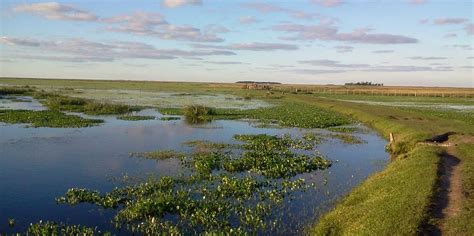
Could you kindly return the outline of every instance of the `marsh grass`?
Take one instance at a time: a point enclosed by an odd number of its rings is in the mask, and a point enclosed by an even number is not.
[[[131,115],[120,115],[122,116],[117,116],[117,119],[121,120],[132,121],[151,120],[153,120],[156,118],[153,116],[147,116]]]
[[[367,143],[366,141],[357,136],[352,135],[344,133],[338,133],[334,134],[328,134],[328,137],[339,139],[341,141],[346,144],[360,144]]]
[[[164,121],[168,121],[181,120],[181,118],[179,117],[172,116],[168,116],[166,117],[161,117],[160,120]]]
[[[43,103],[51,110],[65,111],[76,112],[81,112],[90,115],[114,115],[127,114],[135,111],[139,111],[141,109],[138,107],[134,107],[126,105],[104,103],[86,99],[69,97],[60,96],[56,96],[52,95],[47,97],[47,99]]]
[[[162,160],[173,158],[182,158],[186,155],[183,153],[178,152],[171,150],[158,150],[160,151],[144,152],[135,152],[128,154],[132,157],[136,157],[149,159]]]
[[[328,131],[343,133],[351,133],[360,132],[361,130],[360,128],[356,127],[330,127],[326,129],[330,130]]]
[[[13,124],[29,124],[33,127],[40,127],[63,128],[77,128],[94,126],[104,122],[103,120],[95,119],[87,119],[74,115],[67,115],[61,112],[55,111],[48,111],[50,110],[42,111],[18,110],[0,110],[0,122],[3,122]]]
[[[191,123],[199,123],[203,121],[207,121],[209,120],[209,116],[215,115],[216,113],[215,109],[201,105],[190,105],[183,108],[183,113],[187,121]]]
[[[40,221],[30,225],[27,230],[26,235],[79,235],[83,236],[106,235],[112,235],[109,233],[103,233],[94,228],[86,227],[88,226],[75,225],[71,225],[49,221]]]
[[[205,140],[191,140],[189,141],[183,142],[182,144],[189,147],[193,147],[197,150],[218,150],[229,149],[238,148],[241,146],[237,144],[222,143],[218,143]]]
[[[184,115],[189,121],[197,121],[201,120],[205,121],[214,120],[219,120],[253,119],[257,120],[263,125],[276,124],[282,127],[315,128],[324,128],[351,124],[352,120],[345,116],[311,104],[300,103],[289,100],[284,100],[279,105],[272,107],[246,110],[232,109],[214,109],[201,106],[190,106],[182,110],[175,108],[158,108],[159,112],[166,115]]]
[[[5,95],[23,95],[28,94],[34,91],[32,88],[26,87],[0,87],[0,96]]]

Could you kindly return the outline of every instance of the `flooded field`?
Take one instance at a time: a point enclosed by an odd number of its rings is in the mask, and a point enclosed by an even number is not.
[[[104,209],[89,203],[74,205],[58,204],[55,199],[64,195],[68,189],[77,187],[106,192],[123,185],[124,178],[130,180],[145,179],[149,176],[178,176],[187,173],[179,159],[154,160],[132,157],[130,153],[164,150],[174,150],[186,153],[192,152],[192,147],[183,144],[190,141],[201,140],[219,143],[239,144],[235,139],[235,135],[250,135],[263,134],[280,137],[289,136],[293,138],[299,138],[308,133],[325,137],[322,141],[315,146],[299,152],[304,154],[321,153],[323,157],[332,163],[329,168],[300,173],[290,178],[294,180],[303,179],[314,186],[304,191],[298,190],[291,196],[292,200],[286,199],[273,210],[267,219],[279,218],[279,225],[265,231],[281,234],[301,234],[306,227],[315,222],[318,216],[334,206],[336,200],[342,197],[371,174],[384,168],[389,159],[385,149],[386,141],[367,128],[359,125],[351,126],[355,131],[352,135],[362,141],[351,143],[337,136],[342,129],[327,130],[323,129],[279,128],[258,128],[259,124],[249,121],[235,121],[217,120],[202,124],[189,124],[183,119],[162,119],[164,116],[153,109],[145,109],[134,115],[151,116],[153,119],[137,121],[120,120],[113,116],[97,116],[78,114],[85,118],[103,119],[104,123],[97,126],[85,128],[29,128],[22,124],[10,124],[0,123],[0,188],[3,192],[0,196],[0,233],[24,232],[30,224],[41,220],[83,225],[120,234],[127,234],[127,230],[117,230],[111,222],[116,213],[116,209]],[[46,109],[32,97],[23,96],[0,98],[2,109],[22,109],[41,110]],[[14,219],[14,227],[8,226],[8,219]]]
[[[91,99],[105,101],[113,103],[154,107],[184,107],[190,103],[204,105],[216,108],[241,109],[252,109],[272,106],[272,105],[264,101],[236,96],[229,94],[219,94],[207,92],[176,92],[158,91],[154,92],[137,90],[128,90],[98,89],[80,89],[62,88],[61,90],[44,88],[48,91],[56,91],[64,95],[72,97]]]
[[[470,100],[471,104],[457,104],[441,103],[437,103],[429,102],[431,103],[423,102],[404,102],[388,101],[384,102],[380,101],[353,100],[341,100],[343,101],[373,105],[393,106],[397,107],[416,108],[423,108],[441,110],[452,110],[462,112],[473,112],[474,110],[474,104],[473,106],[474,101]]]

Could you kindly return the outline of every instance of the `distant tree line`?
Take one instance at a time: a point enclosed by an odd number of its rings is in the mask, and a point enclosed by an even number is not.
[[[352,82],[348,83],[345,83],[345,85],[356,86],[383,86],[383,83],[379,83],[367,82]]]
[[[269,82],[271,81],[267,82],[251,81],[238,81],[235,83],[237,83],[254,84],[252,83],[257,84],[282,84],[279,82]]]

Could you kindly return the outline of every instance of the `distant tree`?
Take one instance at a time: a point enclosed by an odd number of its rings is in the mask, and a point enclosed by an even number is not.
[[[345,85],[350,86],[383,86],[383,83],[379,83],[367,82],[352,82],[348,83],[345,83]]]

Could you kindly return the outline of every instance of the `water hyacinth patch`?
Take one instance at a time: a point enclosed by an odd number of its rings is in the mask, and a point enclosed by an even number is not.
[[[30,224],[27,230],[26,235],[49,235],[53,236],[60,235],[79,235],[83,236],[104,235],[112,235],[107,232],[103,233],[94,228],[84,226],[76,225],[70,225],[61,223],[59,224],[55,222],[49,221],[44,222],[40,220],[38,223]]]
[[[74,115],[67,115],[61,112],[57,111],[48,111],[50,110],[42,111],[18,110],[0,110],[0,122],[3,122],[13,124],[29,124],[33,127],[40,127],[63,128],[77,128],[94,126],[104,122],[103,120],[95,119],[87,119]]]
[[[168,117],[161,117],[160,120],[165,121],[182,120],[181,119],[180,117],[170,116],[166,116]]]
[[[171,150],[158,150],[160,151],[144,152],[136,152],[130,153],[130,156],[135,157],[145,158],[148,159],[156,159],[161,160],[173,158],[183,158],[185,154]]]
[[[295,139],[288,135],[280,136],[260,135],[237,135],[233,138],[243,144],[229,144],[198,140],[185,142],[184,145],[201,148],[190,153],[180,153],[169,150],[143,153],[133,153],[132,156],[160,160],[170,158],[179,158],[188,172],[177,177],[168,177],[152,178],[145,181],[116,188],[106,194],[97,191],[79,188],[69,189],[64,196],[57,198],[58,203],[65,203],[74,205],[82,203],[91,203],[103,208],[118,210],[113,220],[117,228],[125,228],[131,232],[143,234],[206,234],[220,233],[229,234],[256,234],[264,232],[277,232],[279,218],[274,216],[274,211],[285,201],[291,201],[293,194],[315,186],[306,183],[304,179],[292,177],[300,174],[328,168],[332,163],[318,154],[310,155],[299,154],[294,150],[299,149],[309,152],[320,140],[313,135],[305,135],[301,138]]]
[[[117,117],[117,119],[121,120],[132,121],[151,120],[155,119],[155,117],[153,116],[147,116],[131,115],[122,115]]]

